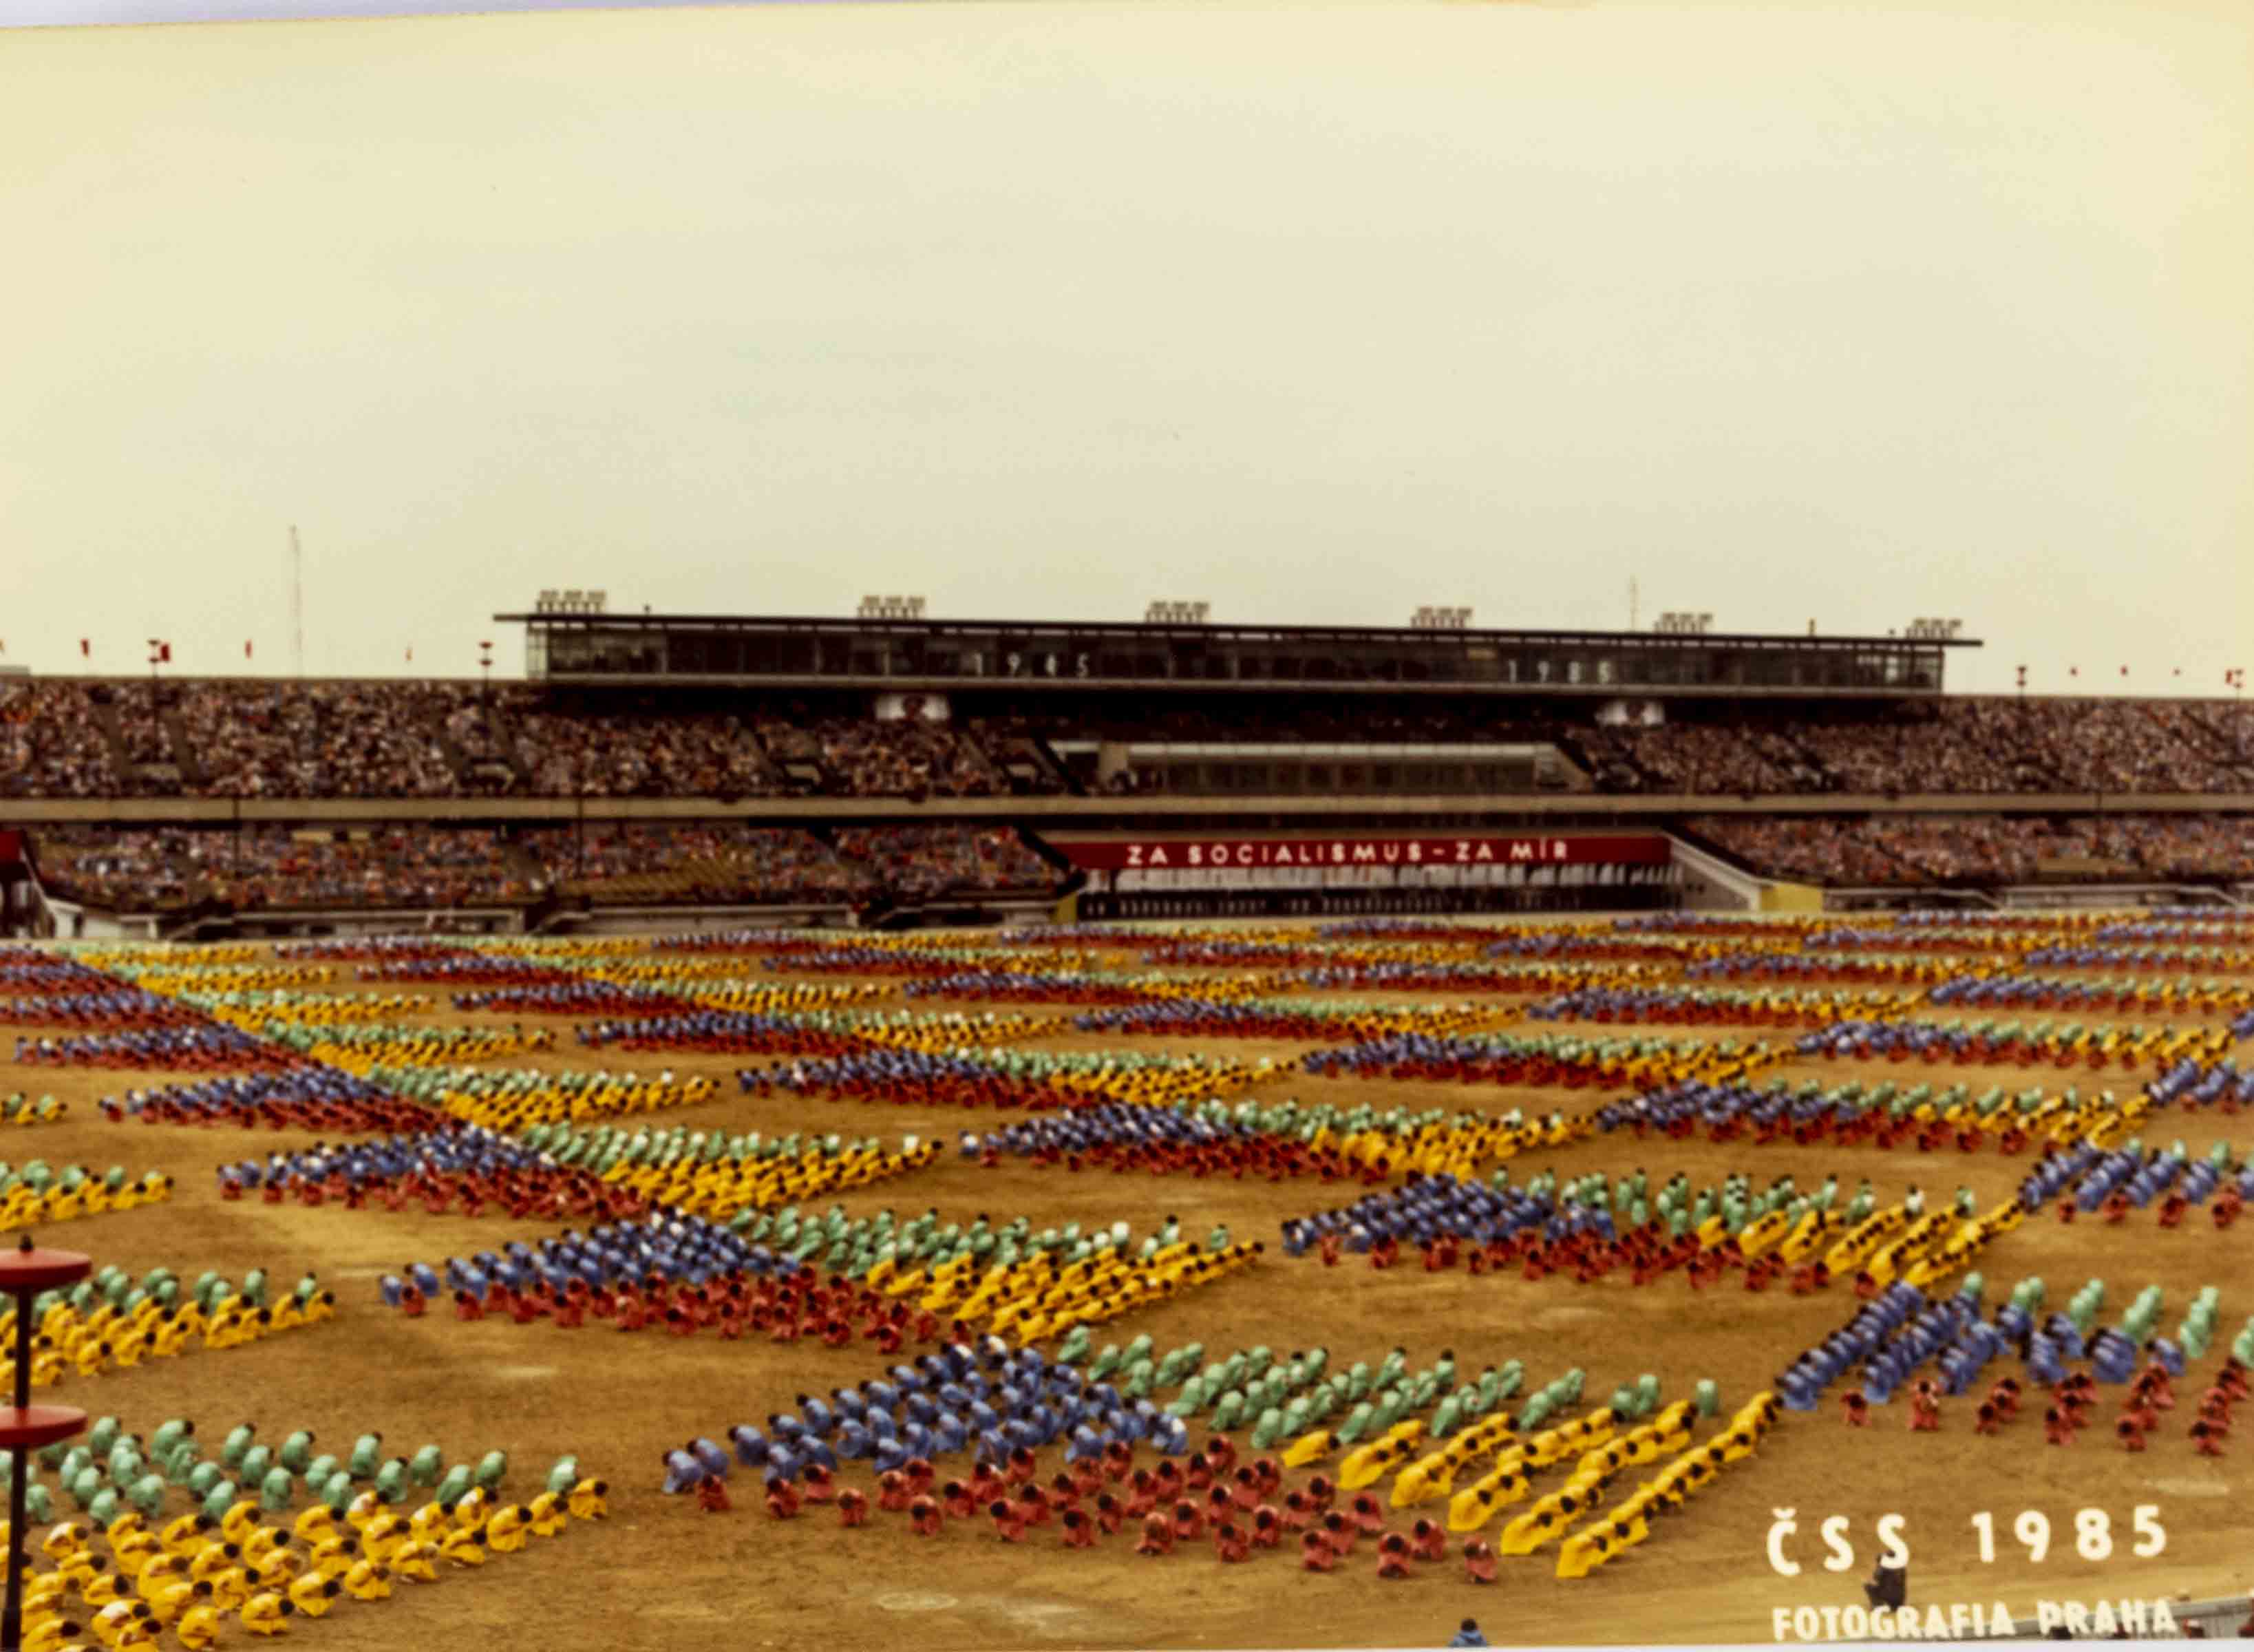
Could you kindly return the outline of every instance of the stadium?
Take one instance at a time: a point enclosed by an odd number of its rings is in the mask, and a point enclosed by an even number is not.
[[[0,207],[13,302],[0,423],[0,1308],[8,1561],[0,1648],[511,1647],[933,1652],[2182,1639],[2254,1635],[2254,723],[2239,662],[2253,595],[2250,307],[2254,12],[2222,4],[1758,6],[1729,0],[658,4],[398,18],[449,0],[24,0],[129,26],[0,27]]]
[[[2254,791],[2254,718],[2239,701],[1984,697],[1945,692],[1947,655],[1972,640],[1125,624],[612,617],[577,591],[495,621],[525,627],[525,682],[21,678],[0,682],[14,928],[69,939],[308,937],[404,923],[491,933],[595,934],[637,923],[910,927],[955,919],[1174,919],[1646,910],[1771,912],[2048,903],[2244,906]]]
[[[267,1534],[269,1567],[210,1597],[118,1593],[205,1628],[338,1602],[337,1644],[393,1644],[383,1592],[499,1624],[561,1608],[612,1643],[712,1644],[747,1589],[779,1630],[850,1644],[1179,1644],[1181,1599],[1227,1644],[1397,1644],[1404,1611],[1440,1628],[1506,1614],[1515,1639],[1614,1636],[1788,1637],[2236,1630],[2244,1548],[2228,1424],[2254,1349],[2238,1291],[2253,1171],[2231,1126],[2254,1093],[2235,1047],[2254,1032],[2254,723],[2236,700],[1993,699],[1945,692],[1957,638],[1237,626],[1159,613],[1137,624],[948,622],[873,598],[857,620],[612,616],[598,596],[550,592],[526,612],[523,681],[16,677],[2,683],[10,942],[0,973],[11,1121],[33,1130],[9,1198],[51,1247],[94,1215],[101,1276],[41,1307],[32,1369],[108,1431],[172,1444],[34,1466],[32,1507],[133,1570],[137,1524],[216,1576],[231,1544],[181,1516]],[[32,1601],[91,1615],[113,1592],[73,1588],[54,1550],[32,1556]],[[1908,1508],[1908,1600],[1869,1566]],[[218,1390],[200,1351],[250,1345]]]

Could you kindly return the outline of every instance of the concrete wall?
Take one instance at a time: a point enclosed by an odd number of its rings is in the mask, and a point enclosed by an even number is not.
[[[850,909],[803,906],[733,906],[730,907],[602,907],[583,914],[575,911],[561,914],[547,932],[562,934],[594,935],[662,933],[690,934],[738,928],[851,928]]]
[[[1824,890],[1818,886],[1777,881],[1763,888],[1760,909],[1766,913],[1821,913],[1824,908]]]
[[[130,940],[154,940],[158,934],[158,920],[152,915],[107,914],[50,897],[47,905],[54,921],[54,938],[60,940],[111,941]]]

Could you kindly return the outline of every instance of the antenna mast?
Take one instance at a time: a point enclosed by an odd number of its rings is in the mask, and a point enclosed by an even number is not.
[[[302,550],[297,527],[293,524],[290,530],[292,566],[292,616],[295,672],[301,679],[304,674],[303,626]]]
[[[1639,590],[1636,578],[1632,575],[1628,584],[1629,610],[1628,629],[1633,632],[1639,628]]]

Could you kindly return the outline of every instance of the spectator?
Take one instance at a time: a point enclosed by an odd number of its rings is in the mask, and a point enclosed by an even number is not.
[[[766,718],[758,724],[760,738],[778,761],[818,770],[829,792],[852,796],[986,796],[1008,791],[1006,784],[973,738],[921,714],[920,705],[912,701],[906,715],[896,718],[826,719],[803,724]]]
[[[1835,886],[1895,885],[1908,886],[1954,880],[2021,883],[2081,878],[2184,878],[2244,876],[2254,862],[2254,818],[2145,815],[2046,818],[1902,815],[1782,818],[1709,816],[1692,818],[1687,827],[1768,874]]]
[[[542,892],[546,881],[528,872],[499,832],[405,826],[316,832],[262,826],[241,830],[66,827],[39,828],[33,848],[43,879],[61,897],[114,910],[176,909],[216,900],[242,911],[337,906],[423,906],[521,902]]]
[[[527,847],[566,895],[612,903],[847,903],[867,897],[875,883],[866,870],[848,865],[815,834],[802,830],[766,830],[732,823],[636,823],[591,825],[583,835],[566,829],[538,829],[527,836]]]
[[[838,851],[846,861],[866,867],[876,882],[901,898],[923,900],[958,893],[1030,892],[1053,887],[1058,874],[1014,832],[1007,829],[940,826],[845,829],[836,834]]]
[[[1402,745],[1508,742],[1556,745],[1605,791],[1744,796],[2081,794],[2215,795],[2254,790],[2254,711],[2235,702],[1958,697],[1779,712],[1766,704],[1676,705],[1661,725],[1602,725],[1544,707],[1473,699],[1330,702],[1306,696],[1063,702],[956,723],[911,696],[902,716],[880,718],[774,698],[726,706],[646,691],[633,700],[543,683],[186,678],[167,683],[153,712],[144,683],[79,679],[0,680],[0,796],[84,798],[172,794],[226,797],[762,796],[794,791],[847,796],[972,797],[1066,790],[1052,742]],[[1158,781],[1128,768],[1103,785],[1123,794]]]
[[[178,719],[186,734],[186,765],[200,773],[191,790],[202,795],[291,798],[444,797],[462,792],[461,780],[444,749],[438,710],[449,685],[409,682],[186,681],[176,685]]]
[[[1873,1607],[1882,1606],[1900,1610],[1907,1602],[1907,1566],[1887,1566],[1882,1560],[1875,1566],[1872,1577],[1863,1585],[1867,1601]]]
[[[24,797],[97,798],[121,794],[111,742],[102,725],[101,712],[108,708],[94,697],[99,685],[74,680],[0,679],[0,795]]]

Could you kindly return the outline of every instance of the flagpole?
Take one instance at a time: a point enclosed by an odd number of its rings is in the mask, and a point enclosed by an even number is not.
[[[294,644],[294,674],[300,678],[304,676],[303,628],[302,549],[297,527],[293,523],[290,529],[292,565],[292,598],[291,604]]]

